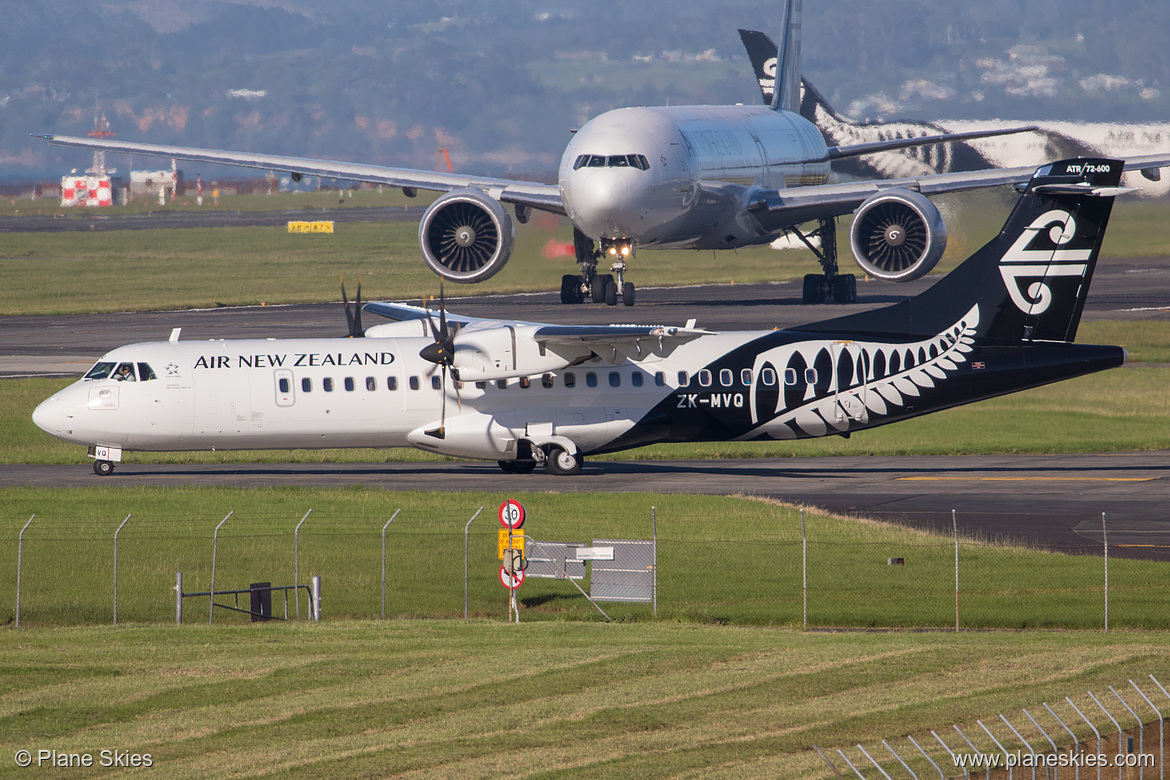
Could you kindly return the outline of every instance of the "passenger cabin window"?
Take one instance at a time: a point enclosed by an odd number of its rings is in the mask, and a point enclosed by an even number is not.
[[[279,389],[280,393],[285,394],[289,393],[291,388],[291,384],[289,379],[285,377],[281,377],[278,382]]]
[[[396,377],[392,376],[387,377],[387,386],[388,390],[392,391],[396,391],[398,388],[398,382]]]
[[[594,388],[598,386],[597,376],[595,372],[586,372],[586,385],[589,387]]]
[[[346,391],[351,392],[355,391],[355,383],[354,378],[350,377],[346,377],[344,380],[344,386]]]
[[[377,385],[377,380],[373,377],[366,377],[366,389],[371,392],[376,391]]]
[[[638,387],[642,387],[644,383],[644,378],[642,373],[636,370],[631,377],[631,382],[633,386]]]
[[[326,392],[332,392],[334,389],[334,383],[332,378],[323,378],[323,390]]]
[[[611,371],[608,376],[609,386],[616,388],[621,386],[621,377],[619,372],[615,371]]]
[[[312,388],[312,382],[310,378],[304,377],[301,381],[301,386],[302,392],[306,393],[311,392]]]
[[[442,385],[442,380],[440,376],[436,374],[431,379],[431,383],[432,389],[437,390],[441,389]]]
[[[655,372],[655,385],[659,387],[663,387],[666,383],[665,376],[664,372]]]
[[[415,391],[419,390],[421,386],[420,381],[418,376],[410,376],[409,379],[409,385],[410,389]]]
[[[730,369],[721,369],[719,375],[720,384],[725,387],[729,387],[733,384],[734,378],[734,372]]]
[[[564,387],[569,388],[575,387],[576,377],[574,372],[566,372],[563,377],[563,381]]]
[[[687,371],[679,371],[677,377],[679,386],[684,387],[688,385],[689,381],[689,377]]]
[[[554,385],[554,376],[550,373],[544,373],[541,378],[542,387],[546,389],[551,389]]]
[[[712,375],[710,370],[706,369],[701,369],[698,374],[698,380],[701,387],[710,387],[712,383]]]

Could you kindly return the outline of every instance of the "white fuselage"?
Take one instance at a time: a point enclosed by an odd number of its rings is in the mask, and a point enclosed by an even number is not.
[[[44,431],[73,443],[131,451],[174,451],[375,447],[413,447],[449,455],[485,459],[510,459],[520,438],[565,437],[585,453],[602,449],[678,387],[677,365],[702,363],[711,350],[723,351],[761,334],[742,332],[730,336],[710,336],[701,344],[682,345],[669,359],[651,356],[642,363],[630,361],[617,365],[596,361],[561,371],[480,382],[447,383],[445,414],[442,368],[418,356],[431,337],[157,342],[122,346],[105,355],[87,377],[61,390],[38,407],[32,419]],[[115,379],[121,366],[128,365],[133,379]],[[426,433],[442,423],[446,429],[443,439]],[[414,323],[393,327],[420,330]]]
[[[561,196],[568,216],[584,234],[602,239],[627,240],[644,247],[729,248],[767,241],[772,234],[763,230],[746,210],[755,192],[827,182],[829,170],[824,139],[816,126],[791,111],[775,111],[763,106],[695,106],[656,108],[627,108],[610,111],[591,120],[574,135],[562,158],[558,177]]]

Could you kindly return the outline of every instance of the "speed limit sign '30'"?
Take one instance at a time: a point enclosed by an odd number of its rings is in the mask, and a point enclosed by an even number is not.
[[[518,529],[522,527],[525,519],[525,510],[522,504],[517,501],[509,499],[500,504],[498,515],[499,519],[501,525],[507,528]]]

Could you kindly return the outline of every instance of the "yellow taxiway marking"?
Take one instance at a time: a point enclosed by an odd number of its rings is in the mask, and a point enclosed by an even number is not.
[[[965,476],[915,476],[898,478],[899,481],[1000,481],[1037,482],[1041,481],[1056,482],[1136,482],[1153,481],[1156,477],[1134,477],[1130,478],[1118,477],[1058,477],[1036,476],[1025,477]]]

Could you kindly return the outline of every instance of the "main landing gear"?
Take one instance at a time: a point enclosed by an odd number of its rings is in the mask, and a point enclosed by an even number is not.
[[[857,290],[855,274],[838,274],[836,232],[835,218],[820,219],[817,229],[807,236],[798,230],[792,230],[795,234],[817,257],[823,269],[824,274],[809,274],[804,277],[802,294],[803,302],[807,304],[820,304],[831,300],[839,304],[851,304],[857,302]],[[811,242],[810,237],[820,238],[820,250]]]
[[[635,302],[635,289],[632,283],[624,280],[624,275],[628,268],[625,261],[634,254],[633,243],[626,241],[603,240],[602,251],[597,249],[594,241],[574,228],[574,242],[576,258],[580,268],[580,275],[567,274],[562,277],[561,300],[563,304],[583,303],[588,296],[594,303],[603,303],[615,307],[619,298],[624,306],[633,306]],[[597,263],[607,256],[612,258],[611,273],[597,274]]]
[[[95,460],[93,464],[94,473],[99,476],[110,476],[114,470],[114,465],[112,462],[104,460]]]
[[[541,447],[527,447],[527,451],[522,449],[517,459],[509,461],[501,460],[497,462],[502,471],[509,474],[530,474],[539,465],[543,465],[547,473],[554,476],[574,476],[580,473],[583,465],[583,456],[579,453],[572,453],[560,445],[550,444]]]

